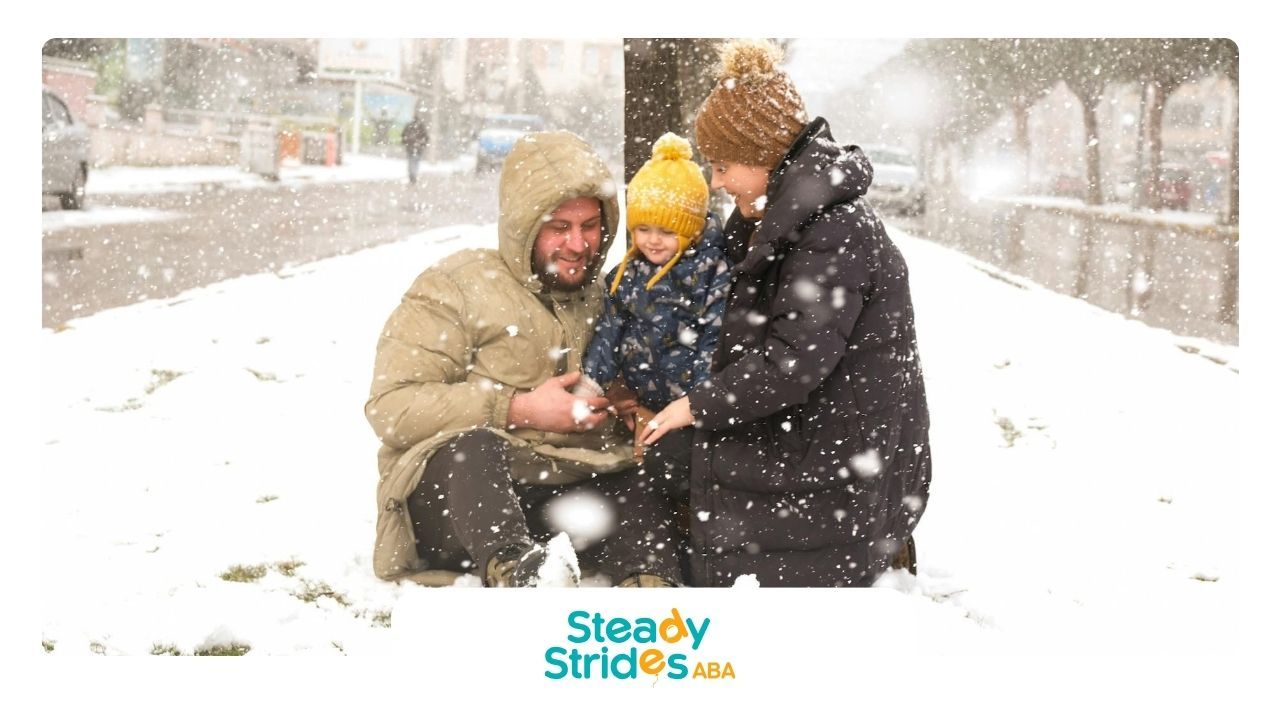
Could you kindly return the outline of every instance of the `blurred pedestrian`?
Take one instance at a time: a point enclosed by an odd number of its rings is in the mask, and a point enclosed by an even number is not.
[[[392,121],[389,116],[387,108],[380,109],[379,115],[374,124],[374,143],[381,148],[387,145],[389,138]]]
[[[404,147],[408,165],[409,184],[416,184],[419,165],[429,139],[428,129],[420,114],[415,114],[412,120],[403,128],[401,140]]]

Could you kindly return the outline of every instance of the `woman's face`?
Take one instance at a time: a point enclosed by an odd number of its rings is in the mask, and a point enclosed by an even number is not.
[[[734,200],[741,214],[748,218],[762,218],[767,201],[766,191],[769,175],[769,168],[722,161],[711,161],[711,190],[724,189]]]

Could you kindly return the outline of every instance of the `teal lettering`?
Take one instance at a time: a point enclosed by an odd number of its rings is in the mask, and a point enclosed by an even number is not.
[[[633,645],[628,653],[615,655],[611,662],[612,664],[611,670],[614,677],[621,679],[635,679],[637,672],[637,650]],[[624,663],[628,666],[625,670],[621,667]]]
[[[667,656],[668,670],[667,676],[671,679],[677,680],[686,678],[689,671],[685,663],[686,655],[678,653]]]
[[[691,649],[697,651],[706,632],[709,627],[710,619],[705,617],[698,629],[695,627],[692,619],[685,618],[685,622],[690,632],[692,643]]]
[[[622,643],[627,641],[631,637],[630,624],[625,618],[614,618],[608,621],[606,628],[607,638],[609,642],[616,643]]]
[[[567,650],[562,647],[554,646],[548,648],[545,654],[546,662],[550,665],[558,667],[558,670],[554,672],[550,670],[544,672],[545,676],[551,679],[556,680],[564,678],[568,673],[568,665],[557,655],[563,655]]]
[[[657,640],[657,627],[655,621],[650,618],[638,618],[635,622],[635,628],[633,632],[633,638],[635,643],[655,643]]]
[[[579,624],[577,621],[581,619],[585,619],[589,614],[585,611],[580,610],[571,612],[568,617],[568,624],[571,629],[577,630],[582,632],[581,637],[575,637],[572,633],[566,637],[570,642],[579,643],[586,641],[590,636],[590,629],[584,624]]]

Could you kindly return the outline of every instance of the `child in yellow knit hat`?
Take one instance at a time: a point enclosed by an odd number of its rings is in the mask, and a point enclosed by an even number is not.
[[[627,226],[631,242],[621,263],[607,274],[604,310],[583,359],[583,379],[574,391],[581,395],[601,394],[603,388],[619,380],[632,391],[643,408],[661,409],[707,378],[719,333],[730,276],[723,235],[717,216],[708,212],[709,191],[701,170],[692,160],[692,149],[688,140],[668,132],[655,142],[652,157],[635,175],[626,189]],[[692,443],[691,428],[687,434],[675,433],[667,451],[655,447],[650,455],[670,458],[670,445]],[[642,420],[652,414],[641,412]]]

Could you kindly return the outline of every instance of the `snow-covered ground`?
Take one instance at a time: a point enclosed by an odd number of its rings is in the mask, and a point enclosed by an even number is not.
[[[457,248],[492,243],[493,226],[441,228],[392,244],[267,274],[239,278],[169,298],[106,311],[42,333],[41,552],[44,644],[53,655],[187,653],[217,649],[258,654],[373,654],[392,646],[396,609],[453,591],[384,584],[371,575],[376,440],[363,417],[376,337],[399,296],[423,267]],[[1242,568],[1237,565],[1239,349],[1171,335],[1035,286],[936,245],[894,232],[908,260],[932,418],[934,481],[930,504],[919,529],[920,574],[887,576],[883,584],[903,614],[929,627],[953,627],[957,651],[972,645],[976,633],[992,648],[1201,652],[1232,647]]]
[[[117,207],[101,207],[89,206],[84,209],[72,211],[62,210],[44,211],[41,215],[42,232],[48,232],[71,227],[80,227],[116,224],[132,224],[167,221],[183,217],[182,213],[141,208]]]
[[[1157,222],[1166,224],[1199,227],[1208,227],[1218,224],[1219,220],[1214,213],[1163,209],[1156,211],[1134,208],[1126,203],[1111,202],[1096,206],[1088,206],[1081,198],[1043,195],[993,195],[989,199],[1032,207],[1086,210],[1126,218],[1135,222]]]
[[[270,180],[236,167],[226,166],[143,167],[113,166],[96,169],[90,172],[86,190],[89,195],[128,194],[166,192],[192,192],[207,189],[211,186],[241,188],[263,187],[272,184]],[[314,165],[286,164],[281,168],[279,182],[287,186],[312,182],[333,183],[407,179],[407,162],[402,158],[348,154],[343,157],[343,164],[331,167]],[[447,174],[474,169],[474,157],[463,157],[435,163],[422,163],[420,174]]]
[[[91,196],[202,192],[215,188],[259,188],[275,184],[259,175],[231,166],[195,166],[149,167],[114,166],[92,170],[86,191]],[[405,159],[362,155],[348,155],[340,166],[286,165],[281,170],[280,185],[293,186],[314,183],[346,183],[372,181],[407,180],[407,171]],[[83,210],[46,209],[41,216],[42,233],[66,228],[119,224],[135,224],[167,221],[183,217],[183,213],[137,208],[102,206],[91,200]],[[449,161],[421,164],[421,175],[445,175],[474,171],[474,156],[463,156]]]

